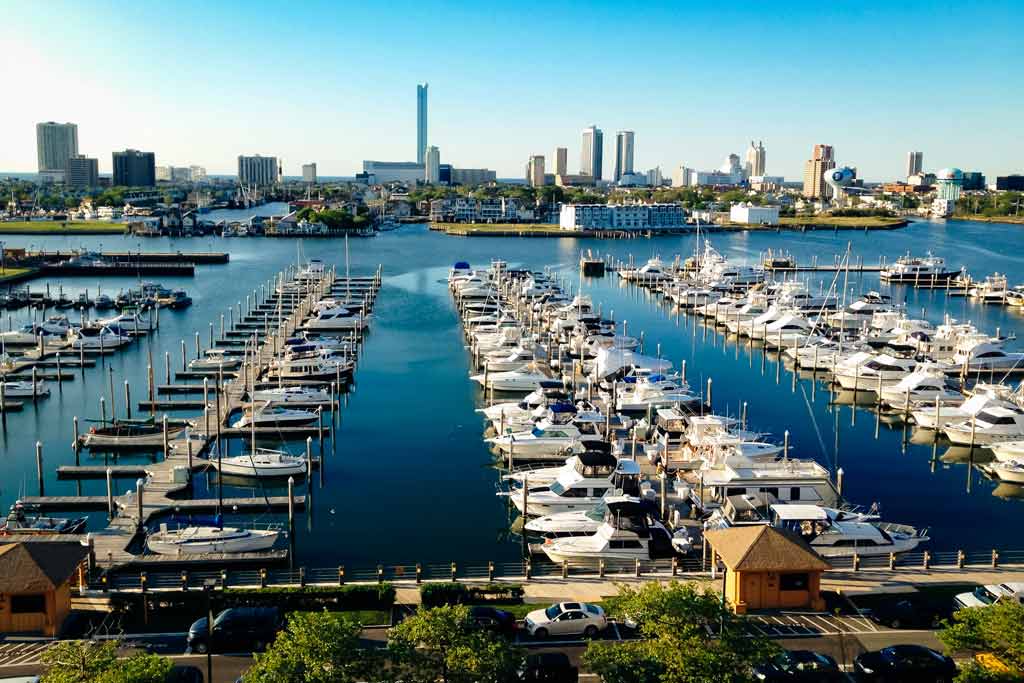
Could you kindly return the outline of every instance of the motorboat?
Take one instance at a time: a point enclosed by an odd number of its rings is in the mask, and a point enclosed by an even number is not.
[[[117,332],[106,326],[91,326],[79,328],[73,328],[67,337],[72,349],[81,349],[89,351],[102,351],[119,348],[133,342],[131,337]]]
[[[535,358],[534,350],[529,350],[520,345],[514,348],[510,351],[498,350],[488,353],[487,357],[482,361],[488,372],[502,372],[519,370],[533,362]]]
[[[79,437],[82,446],[92,449],[147,448],[161,448],[164,442],[163,424],[153,419],[141,420],[116,420],[91,427],[89,431]],[[168,422],[167,439],[174,439],[188,426],[188,422],[178,421]]]
[[[992,444],[989,447],[997,461],[1006,462],[1013,460],[1024,461],[1024,439],[1019,440],[1005,441]]]
[[[819,338],[814,335],[814,325],[804,316],[794,313],[789,313],[782,316],[777,320],[762,328],[760,333],[766,347],[781,349],[796,346],[801,346],[812,338]]]
[[[673,556],[678,552],[673,546],[672,537],[662,523],[655,518],[647,506],[630,500],[617,500],[608,502],[601,525],[592,535],[576,536],[546,539],[541,548],[545,555],[552,561],[558,563],[573,563],[599,560],[624,561],[659,559]]]
[[[643,266],[636,268],[622,268],[617,271],[620,278],[628,282],[653,283],[671,279],[672,275],[660,259],[656,257],[648,260]]]
[[[528,533],[538,534],[550,538],[591,535],[596,532],[604,521],[606,511],[609,509],[609,504],[626,501],[650,507],[653,512],[654,507],[650,502],[638,496],[610,495],[601,500],[598,504],[589,509],[564,511],[524,520],[523,530]]]
[[[1017,484],[1024,484],[1024,457],[1016,459],[1006,460],[999,461],[988,466],[994,474],[1001,480]]]
[[[968,419],[944,424],[943,432],[954,445],[963,446],[986,446],[1003,441],[1011,441],[1024,439],[1024,411],[1016,407],[1012,408],[1005,406],[993,405],[984,408]]]
[[[622,384],[618,385],[615,398],[616,409],[623,412],[637,412],[673,406],[692,406],[698,404],[701,399],[690,392],[688,386],[658,373],[641,378],[625,377]]]
[[[304,324],[305,329],[314,331],[323,330],[333,331],[338,330],[364,330],[368,327],[371,316],[347,307],[339,305],[321,309]]]
[[[168,308],[172,310],[180,310],[188,307],[192,305],[193,301],[184,289],[172,290],[169,294],[157,297],[156,302],[160,305]]]
[[[826,558],[858,556],[862,557],[897,555],[915,550],[921,543],[928,541],[927,530],[920,530],[908,525],[863,521],[840,510],[821,506],[789,503],[771,505],[771,525],[790,532],[800,537],[818,554]]]
[[[148,535],[146,539],[146,547],[155,554],[168,555],[255,552],[269,549],[274,546],[280,534],[279,530],[265,529],[250,529],[214,526],[187,526],[171,529],[165,524],[161,524],[159,530]]]
[[[271,381],[322,381],[326,382],[340,380],[344,382],[351,378],[354,368],[354,363],[348,360],[328,358],[318,356],[310,358],[276,359],[270,364],[268,376]]]
[[[613,474],[618,464],[618,459],[609,452],[597,451],[589,451],[584,453],[569,456],[562,465],[543,467],[530,467],[520,468],[502,476],[503,480],[514,482],[519,485],[527,483],[537,486],[550,484],[564,474],[575,472],[583,478],[607,477]]]
[[[878,387],[883,387],[897,383],[916,369],[917,363],[914,359],[899,358],[886,354],[871,356],[865,359],[860,354],[856,354],[852,357],[839,363],[833,372],[835,380],[845,389],[877,391]]]
[[[963,403],[964,396],[953,386],[941,367],[937,367],[930,363],[922,363],[911,373],[895,384],[883,386],[880,397],[880,401],[891,406],[908,409],[918,403],[929,403],[933,405],[937,401],[946,405]]]
[[[270,449],[257,449],[253,452],[230,457],[210,458],[209,462],[222,474],[262,478],[281,477],[306,474],[307,463],[303,457],[293,456],[284,452]]]
[[[5,399],[32,398],[49,396],[50,392],[44,380],[38,380],[34,383],[30,380],[0,380],[0,391],[2,391]]]
[[[27,514],[36,511],[18,500],[12,505],[6,519],[0,523],[0,537],[14,534],[25,535],[77,534],[83,532],[87,524],[87,517],[67,518],[50,517],[42,514]]]
[[[240,428],[255,426],[302,426],[317,421],[318,413],[305,410],[296,410],[266,403],[261,406],[244,410],[241,419],[233,426]]]
[[[490,389],[495,391],[516,392],[529,392],[538,388],[545,382],[549,382],[554,379],[550,370],[545,366],[534,363],[518,370],[502,372],[486,373],[472,376],[470,379],[478,383],[485,389]]]
[[[1008,280],[1005,274],[996,273],[985,277],[985,279],[967,290],[967,295],[972,298],[979,299],[984,303],[1005,303],[1007,299],[1009,290]]]
[[[992,370],[1013,370],[1024,367],[1024,352],[1008,352],[1003,349],[1001,343],[983,342],[972,345],[968,348],[958,349],[952,359],[952,363],[971,372],[978,372]]]
[[[119,315],[104,319],[97,320],[95,324],[98,326],[104,326],[121,330],[129,334],[142,334],[153,330],[153,323],[148,317],[137,311],[129,310],[123,310]]]
[[[449,269],[448,276],[448,282],[451,283],[461,278],[468,277],[473,272],[469,263],[464,261],[458,261]]]
[[[948,269],[944,258],[929,253],[922,257],[912,256],[908,254],[900,257],[894,262],[880,271],[879,277],[882,282],[893,283],[925,283],[948,280],[960,274],[960,271],[952,271]]]
[[[706,466],[695,473],[696,485],[690,491],[691,499],[698,509],[709,511],[721,506],[729,495],[753,495],[769,493],[781,502],[797,502],[828,506],[838,503],[839,497],[832,483],[828,470],[814,460],[799,460],[790,458],[777,461],[760,461],[735,455],[711,466]]]
[[[41,336],[44,341],[64,338],[72,328],[66,316],[61,315],[51,317],[42,322],[27,324],[16,330],[0,333],[0,340],[4,345],[17,346],[29,346],[37,344]]]
[[[529,516],[541,516],[563,511],[591,509],[607,495],[639,495],[640,466],[635,461],[622,459],[617,461],[614,471],[607,475],[596,473],[592,476],[586,476],[575,469],[563,472],[557,479],[549,484],[536,486],[531,483],[528,488],[520,487],[497,494],[509,497],[520,513]]]
[[[315,404],[322,404],[329,405],[332,399],[328,392],[320,388],[300,386],[289,386],[273,388],[261,389],[251,392],[250,396],[251,402],[264,402],[273,405],[286,405],[290,403]]]
[[[225,349],[220,348],[206,349],[204,357],[194,359],[189,362],[189,369],[196,371],[236,370],[242,363],[242,358]]]
[[[871,325],[877,313],[889,313],[895,311],[891,301],[891,297],[873,291],[865,294],[848,306],[838,311],[833,312],[826,317],[827,322],[831,327],[841,330],[858,330]]]
[[[584,433],[575,423],[556,421],[546,418],[533,425],[533,429],[502,434],[485,440],[503,453],[512,453],[512,456],[524,459],[552,459],[561,456],[574,447],[583,448],[585,441],[599,441],[603,438],[597,433]]]
[[[960,422],[967,420],[989,406],[996,405],[1011,408],[1016,407],[1011,398],[1011,389],[1002,385],[976,385],[971,396],[958,405],[945,406],[941,404],[937,406],[926,403],[915,407],[911,412],[915,422],[918,426],[927,429],[935,430],[943,428],[946,424]]]
[[[98,311],[112,310],[115,305],[114,299],[106,294],[98,294],[94,301],[94,308]]]

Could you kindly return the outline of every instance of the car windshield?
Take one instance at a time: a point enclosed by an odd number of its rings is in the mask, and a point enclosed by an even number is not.
[[[600,614],[600,608],[595,605],[590,604],[586,604],[585,609],[588,613],[596,615]]]
[[[998,598],[998,596],[984,586],[979,586],[974,592],[974,594],[977,599],[985,604],[993,604]]]
[[[545,610],[545,614],[548,619],[552,620],[556,618],[560,613],[560,609],[558,605],[553,605]]]

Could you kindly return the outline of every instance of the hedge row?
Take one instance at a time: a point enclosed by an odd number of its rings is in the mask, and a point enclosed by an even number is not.
[[[395,589],[390,583],[371,585],[349,585],[334,587],[320,586],[292,587],[274,587],[243,589],[228,588],[223,591],[221,596],[224,606],[254,606],[265,605],[270,602],[287,610],[309,608],[324,608],[339,610],[371,610],[390,609],[395,601]]]
[[[448,604],[475,604],[483,602],[520,602],[524,592],[522,586],[515,584],[504,584],[494,583],[482,585],[470,585],[459,583],[426,583],[421,586],[420,590],[421,604],[426,607],[435,607]]]

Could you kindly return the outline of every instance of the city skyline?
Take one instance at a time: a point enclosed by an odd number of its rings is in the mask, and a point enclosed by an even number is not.
[[[623,9],[602,3],[553,9],[538,5],[547,35],[566,45],[593,31],[616,26],[629,44],[656,46],[657,69],[640,70],[595,41],[576,56],[592,65],[583,75],[555,69],[559,56],[542,51],[523,57],[518,43],[534,29],[537,15],[500,8],[485,15],[453,5],[437,9],[399,2],[399,18],[388,27],[392,51],[377,51],[369,35],[376,13],[357,6],[341,20],[322,2],[286,9],[264,4],[224,4],[208,10],[190,2],[174,9],[144,3],[127,11],[111,3],[87,7],[57,3],[63,21],[55,25],[53,7],[19,6],[0,29],[0,38],[18,58],[0,67],[8,92],[53,92],[61,96],[21,98],[0,113],[0,172],[36,172],[35,125],[48,120],[78,124],[78,153],[100,160],[100,173],[110,174],[111,152],[131,148],[153,151],[159,165],[203,165],[213,174],[232,174],[239,153],[277,155],[289,176],[301,175],[301,165],[315,158],[320,176],[351,176],[365,159],[414,160],[409,148],[418,144],[412,89],[418,82],[432,84],[429,144],[443,149],[444,161],[462,167],[495,169],[499,177],[520,178],[524,160],[538,150],[565,147],[578,159],[581,128],[592,123],[605,131],[633,130],[645,141],[633,164],[637,173],[653,167],[713,169],[727,153],[742,154],[752,137],[772,152],[765,173],[799,181],[809,147],[821,139],[835,144],[838,164],[855,166],[866,181],[899,178],[905,173],[907,149],[925,151],[926,171],[953,165],[993,176],[1021,171],[1024,143],[1013,132],[1024,96],[1004,84],[1012,82],[1022,49],[1013,33],[1024,11],[1012,3],[941,7],[913,3],[895,8],[797,6],[784,17],[756,8],[724,8],[700,4],[683,8],[655,3],[622,25]],[[272,31],[282,50],[239,54],[231,47],[240,35]],[[324,37],[344,29],[345,45],[316,56],[332,67],[313,69],[302,43],[326,45]],[[673,34],[694,23],[702,28],[685,58],[669,50]],[[174,26],[196,26],[196,43],[188,50],[152,50],[181,39]],[[891,64],[924,56],[927,64],[919,79],[909,79]],[[497,64],[516,64],[500,76],[510,97],[495,97]],[[366,50],[373,54],[374,69],[359,69],[351,59]],[[122,42],[112,50],[94,41],[100,34],[116,34]],[[610,97],[618,81],[629,81],[629,97]],[[601,156],[615,159],[614,138],[608,136]],[[459,25],[459,49],[444,47]],[[810,61],[822,60],[816,78],[808,78]],[[779,89],[779,97],[760,97],[766,87]]]

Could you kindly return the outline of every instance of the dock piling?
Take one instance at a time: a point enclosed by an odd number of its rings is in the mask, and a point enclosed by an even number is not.
[[[38,484],[39,488],[39,496],[43,498],[44,494],[43,462],[42,445],[41,441],[37,441],[35,445]]]
[[[112,477],[113,473],[111,468],[109,466],[105,471],[107,497],[108,519],[113,519],[115,510],[114,506],[112,482]]]
[[[138,530],[142,528],[144,519],[143,514],[144,485],[145,485],[144,479],[140,478],[136,480],[136,503],[137,525]]]
[[[132,411],[131,398],[130,385],[128,380],[125,380],[124,385],[124,389],[126,408],[126,416],[128,420],[132,420]]]

